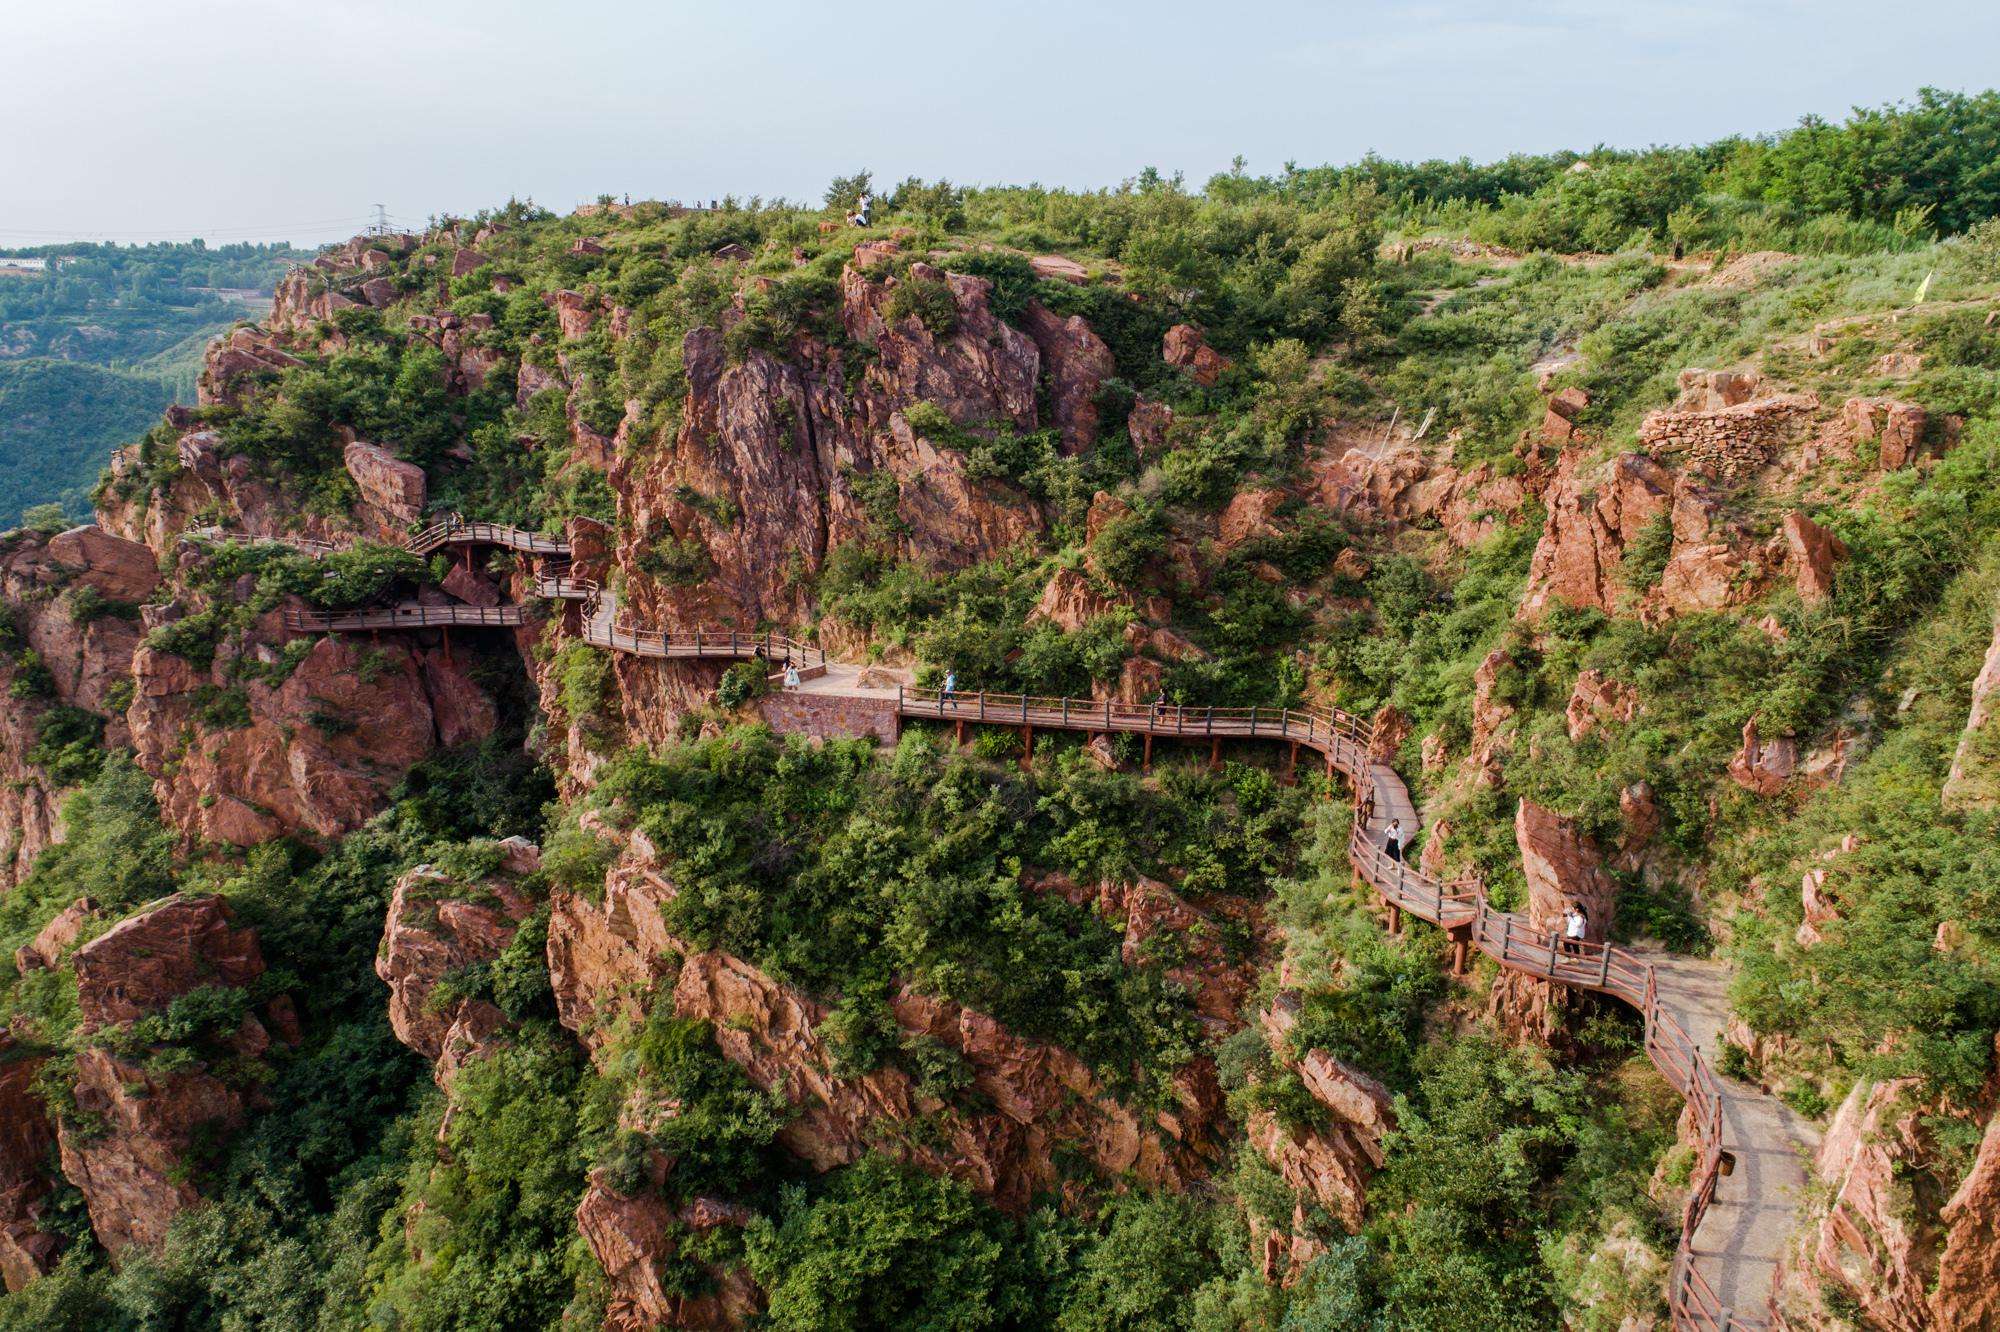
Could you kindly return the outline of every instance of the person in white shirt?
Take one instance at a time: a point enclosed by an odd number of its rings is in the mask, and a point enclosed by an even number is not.
[[[784,675],[784,687],[789,690],[797,690],[801,684],[801,677],[797,665],[793,663],[787,663]]]
[[[1587,934],[1587,915],[1580,903],[1572,903],[1565,914],[1564,921],[1564,951],[1570,953],[1581,953]]]
[[[1403,836],[1399,819],[1392,819],[1385,835],[1384,851],[1392,861],[1401,861],[1403,857]]]

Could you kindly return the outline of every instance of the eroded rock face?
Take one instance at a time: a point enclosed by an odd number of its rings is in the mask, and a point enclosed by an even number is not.
[[[480,1056],[508,1021],[491,1002],[461,997],[441,1005],[432,1002],[439,981],[470,966],[500,957],[534,905],[512,882],[497,878],[467,888],[427,865],[403,873],[394,888],[374,971],[390,987],[389,1018],[398,1040],[434,1061],[434,1077],[444,1086],[459,1067]]]
[[[742,1268],[710,1269],[714,1290],[695,1296],[667,1292],[660,1279],[658,1264],[672,1257],[678,1245],[672,1234],[677,1226],[698,1231],[746,1223],[749,1214],[740,1207],[703,1198],[677,1209],[651,1191],[629,1196],[616,1191],[602,1171],[595,1171],[577,1213],[577,1226],[609,1280],[611,1294],[604,1326],[607,1332],[640,1332],[653,1328],[722,1329],[742,1327],[761,1310],[761,1295]]]
[[[1305,1087],[1327,1112],[1324,1124],[1311,1128],[1287,1127],[1268,1111],[1254,1112],[1247,1125],[1249,1141],[1292,1187],[1309,1195],[1351,1232],[1359,1230],[1365,1215],[1367,1179],[1384,1163],[1383,1137],[1395,1127],[1390,1095],[1380,1083],[1318,1049],[1306,1052],[1293,1067]],[[1295,1023],[1295,996],[1283,996],[1261,1015],[1261,1023],[1273,1049],[1281,1058],[1289,1057],[1288,1040]]]
[[[1993,636],[1973,687],[1969,712],[1941,796],[1948,809],[1990,808],[2000,803],[2000,724],[1995,723],[1996,694],[2000,694],[2000,618],[1996,618]]]
[[[1594,942],[1606,939],[1616,905],[1616,885],[1602,869],[1598,850],[1583,836],[1575,821],[1524,799],[1516,810],[1516,839],[1528,887],[1527,917],[1540,942],[1549,943],[1562,926],[1565,909],[1575,902],[1587,913],[1586,937]],[[1559,1038],[1571,996],[1566,989],[1512,970],[1503,970],[1495,980],[1489,998],[1489,1016],[1511,1037],[1549,1042]]]
[[[1740,748],[1728,766],[1728,775],[1736,784],[1758,795],[1771,796],[1780,793],[1798,770],[1798,748],[1796,740],[1788,735],[1767,739],[1760,735],[1755,716],[1745,722]]]
[[[254,678],[239,686],[229,673],[234,652],[272,661],[285,635],[274,613],[239,648],[226,643],[206,669],[177,656],[142,646],[134,656],[137,693],[129,713],[137,763],[152,776],[164,816],[188,837],[244,847],[290,833],[327,838],[344,834],[375,814],[404,772],[441,745],[485,735],[494,725],[493,707],[466,673],[466,667],[402,641],[378,644],[333,635],[319,639],[292,672],[276,685]],[[235,719],[219,719],[203,705],[214,693],[239,689],[244,710]]]
[[[1859,1306],[1867,1325],[1902,1332],[1931,1332],[1931,1328],[1976,1326],[1976,1324],[1933,1324],[1925,1284],[1935,1258],[1934,1237],[1918,1218],[1900,1178],[1926,1154],[1914,1108],[1903,1103],[1916,1087],[1913,1080],[1901,1079],[1876,1083],[1858,1082],[1831,1120],[1815,1160],[1815,1173],[1831,1192],[1825,1211],[1802,1234],[1781,1263],[1773,1298],[1786,1326],[1817,1329],[1836,1325],[1820,1317],[1824,1290],[1838,1291]]]
[[[892,996],[891,1014],[909,1038],[935,1040],[965,1060],[976,1092],[992,1109],[974,1113],[925,1096],[902,1070],[891,1066],[851,1078],[837,1075],[820,1004],[728,953],[693,951],[667,931],[660,911],[675,889],[657,870],[643,838],[634,838],[632,851],[609,874],[600,904],[558,893],[548,927],[551,977],[561,1021],[595,1050],[610,1023],[640,1017],[649,1005],[671,1002],[678,1016],[711,1022],[719,1048],[760,1087],[781,1092],[797,1111],[781,1138],[790,1151],[822,1170],[851,1162],[870,1149],[890,1152],[926,1170],[958,1177],[1011,1209],[1059,1183],[1052,1158],[1060,1143],[1111,1176],[1128,1172],[1156,1187],[1177,1188],[1208,1173],[1220,1153],[1217,1135],[1226,1113],[1209,1061],[1197,1059],[1174,1075],[1175,1105],[1146,1116],[1111,1099],[1088,1068],[1066,1050],[1012,1035],[984,1014],[905,989]],[[908,1131],[921,1118],[924,1132]]]
[[[44,1172],[47,1159],[55,1143],[55,1131],[44,1105],[32,1087],[42,1060],[19,1051],[12,1036],[0,1031],[0,1278],[9,1292],[18,1291],[53,1266],[61,1247],[59,1239],[41,1227],[50,1185]]]
[[[153,1247],[162,1241],[174,1217],[201,1198],[187,1176],[193,1147],[231,1133],[243,1123],[243,1098],[218,1079],[203,1071],[181,1071],[161,1076],[99,1047],[87,1048],[76,1059],[75,1101],[78,1111],[103,1129],[85,1132],[65,1121],[58,1127],[63,1175],[84,1195],[95,1234],[115,1260],[133,1245]]]
[[[26,873],[39,853],[60,838],[58,811],[64,787],[29,757],[40,743],[43,720],[53,703],[82,709],[104,718],[104,742],[115,746],[129,741],[117,687],[128,679],[141,631],[130,607],[150,596],[161,579],[152,550],[94,527],[79,527],[48,537],[20,530],[0,538],[0,601],[25,647],[36,654],[46,675],[39,688],[0,707],[0,891],[10,887]],[[77,611],[92,596],[114,603],[108,613],[80,617]],[[16,662],[0,663],[0,687],[13,688],[22,668]],[[53,698],[35,697],[45,689]]]
[[[720,329],[693,329],[682,350],[690,389],[680,433],[659,457],[620,450],[610,475],[620,500],[628,603],[665,623],[797,621],[809,610],[809,578],[833,547],[864,540],[890,539],[906,557],[951,569],[992,556],[1042,529],[1038,506],[1009,487],[968,477],[955,432],[1028,431],[1037,425],[1036,387],[1043,360],[1034,341],[991,314],[988,281],[918,264],[901,280],[849,266],[841,281],[841,316],[848,337],[874,352],[865,371],[849,375],[844,351],[809,338],[798,340],[782,360],[759,350],[728,366]],[[1083,331],[1059,320],[1047,330],[1066,356],[1056,407],[1069,436],[1080,439],[1094,427],[1093,355]],[[914,314],[891,317],[896,288],[906,280],[948,292],[956,314],[948,331],[936,332]],[[697,549],[712,574],[702,586],[660,584],[652,573],[661,541]],[[909,416],[919,402],[941,411],[951,424],[929,432]]]
[[[1101,417],[1096,397],[1106,381],[1116,374],[1116,363],[1109,348],[1081,316],[1059,316],[1047,310],[1038,300],[1029,302],[1024,328],[1036,345],[1052,382],[1051,415],[1060,433],[1065,453],[1079,453],[1096,443]]]
[[[1939,1214],[1946,1238],[1930,1300],[1939,1328],[2000,1328],[2000,1252],[2000,1113],[1988,1121],[1974,1165]]]
[[[1610,611],[1617,609],[1621,584],[1616,576],[1626,549],[1668,506],[1673,484],[1667,471],[1646,454],[1624,453],[1601,468],[1588,466],[1580,453],[1564,454],[1545,497],[1547,512],[1544,529],[1531,560],[1529,584],[1521,604],[1522,617],[1535,617],[1551,602]]]
[[[197,1150],[210,1150],[244,1122],[245,1094],[202,1064],[154,1072],[146,1063],[92,1044],[76,1056],[75,1115],[57,1126],[63,1175],[82,1192],[97,1238],[115,1258],[132,1245],[156,1245],[176,1214],[200,1199],[192,1180]],[[263,975],[264,965],[254,929],[235,926],[226,903],[220,897],[176,894],[158,902],[79,949],[73,957],[82,1030],[86,1034],[159,1011],[183,994],[204,987],[243,987]],[[269,1047],[270,1035],[256,1016],[247,1016],[228,1042],[235,1055],[251,1059]],[[265,1008],[282,1035],[297,1039],[290,1006],[282,997]]]
[[[73,960],[80,1013],[86,1030],[132,1020],[160,1009],[189,990],[207,985],[243,987],[262,975],[265,969],[255,930],[236,926],[225,899],[216,896],[174,894],[114,927],[77,951]]]

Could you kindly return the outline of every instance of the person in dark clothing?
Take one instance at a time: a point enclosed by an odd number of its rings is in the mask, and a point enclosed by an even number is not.
[[[1384,851],[1391,860],[1399,862],[1403,860],[1403,844],[1404,840],[1399,819],[1392,819],[1385,834]]]

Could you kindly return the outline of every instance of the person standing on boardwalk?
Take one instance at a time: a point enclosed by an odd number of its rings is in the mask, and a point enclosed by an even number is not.
[[[955,702],[956,686],[956,678],[955,671],[948,669],[945,675],[941,693],[941,701],[947,705],[951,705]]]
[[[1403,836],[1399,819],[1392,819],[1386,832],[1383,849],[1391,861],[1401,862],[1403,858]]]
[[[1588,923],[1587,914],[1581,904],[1573,902],[1565,913],[1563,951],[1570,954],[1579,954],[1583,951],[1582,946],[1586,938]]]
[[[801,677],[797,664],[788,662],[784,674],[784,687],[788,690],[797,690],[801,684]]]

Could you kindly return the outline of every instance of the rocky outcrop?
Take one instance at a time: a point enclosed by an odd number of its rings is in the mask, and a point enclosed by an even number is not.
[[[1048,622],[1070,632],[1076,631],[1095,618],[1120,612],[1119,604],[1096,591],[1082,572],[1074,569],[1058,569],[1051,577],[1036,605],[1028,616],[1028,623]]]
[[[1231,362],[1208,345],[1200,330],[1189,324],[1176,324],[1164,335],[1163,356],[1168,364],[1186,370],[1196,383],[1204,387],[1213,387],[1230,367]]]
[[[868,1149],[887,1150],[931,1172],[955,1175],[1010,1209],[1020,1209],[1034,1193],[1056,1186],[1052,1150],[1061,1142],[1108,1176],[1130,1173],[1151,1187],[1178,1188],[1209,1170],[1221,1103],[1211,1070],[1193,1065],[1175,1077],[1176,1108],[1143,1117],[1111,1100],[1080,1060],[1056,1047],[1011,1036],[990,1018],[942,1000],[903,989],[891,1000],[895,1022],[907,1035],[936,1041],[967,1061],[974,1088],[995,1107],[979,1114],[956,1110],[919,1094],[908,1076],[895,1067],[848,1079],[834,1075],[831,1052],[818,1030],[825,1014],[818,1006],[726,953],[697,953],[686,958],[673,997],[677,1014],[713,1022],[717,1044],[758,1086],[782,1092],[798,1113],[780,1135],[786,1147],[821,1170],[848,1163]],[[919,1137],[904,1136],[900,1129],[921,1116],[932,1127]]]
[[[245,1119],[245,1094],[200,1060],[161,1070],[148,1057],[123,1054],[92,1044],[75,1058],[74,1115],[64,1115],[58,1129],[63,1174],[83,1195],[97,1239],[116,1257],[131,1245],[157,1245],[175,1215],[200,1199],[193,1181],[199,1152],[212,1150]],[[73,959],[82,1032],[89,1034],[160,1011],[191,990],[213,987],[242,988],[262,977],[265,966],[254,930],[234,925],[228,906],[220,897],[177,894],[156,903],[78,950]],[[269,1046],[271,1034],[255,1015],[246,1015],[236,1031],[215,1035],[235,1058],[253,1058]],[[288,1002],[279,998],[264,1009],[281,1036],[296,1041],[296,1025]]]
[[[1871,444],[1876,445],[1876,462],[1884,472],[1911,466],[1922,453],[1930,415],[1925,408],[1917,404],[1892,398],[1855,397],[1844,402],[1835,429],[1840,443],[1850,448]]]
[[[1473,675],[1472,732],[1467,764],[1485,785],[1497,785],[1500,777],[1500,760],[1511,738],[1504,728],[1517,709],[1500,697],[1502,676],[1513,664],[1504,648],[1495,647],[1481,662]]]
[[[1052,423],[1058,428],[1065,453],[1076,454],[1096,444],[1100,427],[1100,411],[1097,398],[1105,382],[1116,374],[1116,363],[1109,348],[1081,316],[1059,316],[1047,310],[1038,300],[1029,302],[1023,326],[1038,349],[1050,382]]]
[[[1992,637],[1981,668],[1973,683],[1969,713],[1941,794],[1945,807],[1957,809],[1982,809],[2000,805],[2000,724],[1995,723],[1996,695],[2000,695],[2000,617],[1996,618]]]
[[[1789,736],[1766,739],[1760,735],[1755,716],[1744,724],[1739,750],[1728,765],[1728,775],[1738,786],[1761,796],[1772,796],[1780,793],[1798,770],[1798,748],[1796,740]]]
[[[378,540],[393,540],[405,534],[423,515],[427,486],[424,470],[400,459],[381,445],[356,440],[346,443],[343,456],[346,469],[362,498],[357,514],[363,533]]]
[[[1462,549],[1478,544],[1501,526],[1515,520],[1540,481],[1538,472],[1502,475],[1490,462],[1461,471],[1452,463],[1449,446],[1432,456],[1408,438],[1380,439],[1379,429],[1335,428],[1311,458],[1313,485],[1321,506],[1378,525],[1439,525],[1454,545]]]
[[[1600,855],[1572,820],[1525,799],[1516,808],[1516,840],[1529,892],[1525,913],[1539,940],[1547,944],[1560,932],[1565,912],[1574,902],[1587,913],[1587,939],[1604,941],[1616,909],[1616,885],[1601,868]],[[1576,1001],[1568,989],[1508,968],[1496,977],[1489,996],[1489,1017],[1512,1038],[1552,1042],[1561,1036],[1568,1007]]]
[[[800,338],[782,359],[760,350],[728,365],[721,328],[695,328],[682,348],[689,390],[679,432],[665,457],[620,451],[610,475],[620,502],[627,598],[635,610],[668,622],[794,622],[808,611],[810,579],[833,547],[865,541],[888,543],[913,560],[951,569],[993,556],[1042,529],[1040,509],[1012,488],[968,476],[963,437],[1037,428],[1037,382],[1044,362],[1034,340],[991,314],[989,282],[917,263],[900,279],[849,266],[841,280],[841,317],[848,339],[866,348],[867,368],[849,374],[851,351]],[[1056,394],[1071,437],[1080,440],[1091,429],[1093,357],[1084,331],[1059,320],[1046,331],[1064,344],[1066,392]],[[898,291],[908,282],[947,301],[953,317],[928,324],[915,313],[899,314]],[[658,553],[665,541],[694,556],[698,577],[657,578]],[[946,427],[915,408],[921,403],[942,414]]]
[[[1529,582],[1519,610],[1522,617],[1535,617],[1551,602],[1610,611],[1617,609],[1621,585],[1617,576],[1626,548],[1667,509],[1673,484],[1667,471],[1646,454],[1626,453],[1599,467],[1588,464],[1581,453],[1563,455],[1544,499],[1547,512],[1544,528],[1531,559]]]
[[[149,548],[88,525],[49,536],[19,530],[0,538],[0,605],[16,637],[11,649],[0,653],[0,685],[12,695],[0,714],[0,891],[19,881],[42,850],[60,838],[58,811],[65,785],[34,760],[46,714],[55,705],[81,709],[102,718],[104,742],[116,746],[129,741],[119,688],[130,679],[131,663],[141,635],[133,606],[152,595],[161,578]]]
[[[1272,489],[1247,489],[1237,493],[1223,510],[1218,523],[1217,546],[1224,550],[1231,550],[1250,541],[1277,535],[1276,514],[1286,500],[1283,492]]]
[[[197,385],[197,401],[200,405],[233,404],[241,400],[250,384],[271,378],[285,370],[302,364],[298,358],[281,349],[273,335],[253,325],[238,327],[209,346]]]
[[[1974,1164],[1938,1215],[1946,1237],[1930,1299],[1935,1320],[1940,1329],[2000,1329],[2000,1282],[1994,1279],[2000,1271],[2000,1112],[1988,1121]]]
[[[1558,391],[1550,396],[1546,403],[1541,435],[1546,439],[1560,443],[1572,441],[1577,437],[1579,420],[1590,402],[1589,394],[1580,387],[1569,387]]]
[[[1396,1126],[1389,1092],[1375,1080],[1319,1049],[1297,1052],[1289,1049],[1297,1001],[1296,995],[1283,995],[1261,1015],[1261,1024],[1275,1054],[1289,1065],[1324,1113],[1320,1123],[1312,1126],[1285,1126],[1270,1111],[1254,1111],[1247,1124],[1248,1139],[1291,1187],[1312,1199],[1349,1232],[1358,1231],[1365,1216],[1367,1179],[1385,1162],[1383,1140]]]
[[[97,904],[86,895],[71,903],[50,920],[29,943],[16,949],[15,960],[17,971],[24,976],[34,971],[54,969],[59,966],[70,948],[80,936],[86,924],[97,917]]]
[[[761,1295],[742,1268],[709,1268],[711,1290],[697,1296],[668,1291],[660,1279],[660,1264],[674,1258],[679,1245],[676,1235],[744,1224],[750,1217],[744,1208],[703,1198],[677,1208],[651,1190],[628,1196],[615,1189],[602,1171],[594,1171],[576,1216],[578,1228],[608,1279],[610,1294],[604,1332],[640,1332],[653,1328],[722,1329],[742,1327],[761,1310]]]
[[[255,930],[236,926],[225,899],[215,896],[187,896],[176,894],[121,923],[80,949],[73,958],[79,1014],[85,1031],[132,1020],[158,1010],[189,990],[204,986],[242,987],[255,981],[265,970]]]
[[[1630,722],[1637,713],[1639,701],[1636,689],[1607,677],[1595,668],[1586,668],[1578,674],[1565,710],[1567,736],[1573,741],[1579,741],[1606,722]]]
[[[0,1031],[0,1278],[9,1292],[18,1291],[52,1267],[62,1247],[58,1236],[42,1227],[50,1185],[45,1164],[56,1143],[54,1126],[32,1084],[43,1060],[19,1048],[11,1035]]]
[[[115,1260],[133,1245],[151,1247],[161,1243],[174,1217],[201,1199],[190,1177],[199,1146],[212,1146],[242,1125],[245,1109],[242,1096],[206,1071],[186,1070],[156,1075],[144,1062],[123,1058],[97,1046],[77,1055],[74,1098],[78,1119],[61,1121],[59,1131],[62,1174],[83,1194],[97,1239]]]
[[[454,995],[448,1002],[436,1002],[439,983],[500,956],[534,907],[530,899],[508,880],[496,877],[472,886],[460,885],[432,866],[418,866],[402,874],[394,887],[374,971],[390,987],[389,1016],[392,1029],[402,1043],[433,1061],[436,1080],[445,1086],[458,1068],[481,1055],[508,1021],[500,1009],[486,1000]]]
[[[595,1050],[620,1019],[637,1019],[652,1004],[671,1002],[678,1016],[711,1022],[719,1048],[761,1088],[781,1092],[795,1111],[780,1139],[791,1152],[822,1171],[850,1162],[867,1150],[887,1151],[929,1171],[958,1177],[1011,1209],[1057,1183],[1053,1156],[1059,1143],[1110,1177],[1127,1173],[1152,1186],[1176,1188],[1208,1173],[1220,1152],[1216,1136],[1225,1112],[1211,1066],[1199,1059],[1175,1073],[1170,1107],[1144,1113],[1122,1106],[1075,1056],[1055,1046],[1014,1036],[984,1014],[904,988],[891,996],[891,1014],[906,1041],[934,1041],[965,1062],[979,1109],[968,1109],[922,1094],[907,1073],[891,1065],[861,1075],[841,1076],[824,1032],[825,1007],[737,957],[691,950],[667,931],[661,909],[673,893],[643,837],[635,837],[627,854],[608,876],[601,903],[558,893],[549,922],[549,965],[560,1019]]]
[[[1905,1180],[1926,1154],[1915,1107],[1904,1103],[1915,1091],[1912,1079],[1857,1083],[1830,1122],[1814,1161],[1815,1173],[1829,1194],[1824,1212],[1804,1230],[1781,1264],[1774,1288],[1774,1304],[1785,1327],[1818,1331],[1846,1324],[1826,1317],[1823,1291],[1837,1291],[1860,1312],[1866,1326],[1904,1332],[1977,1326],[1973,1324],[1933,1324],[1925,1285],[1935,1262],[1935,1236],[1914,1209]]]
[[[1803,513],[1794,512],[1786,515],[1783,524],[1783,532],[1789,554],[1794,583],[1800,597],[1808,606],[1823,603],[1832,593],[1834,569],[1848,556],[1845,544]]]
[[[243,641],[218,643],[213,661],[204,667],[172,653],[142,646],[134,657],[135,698],[129,714],[137,763],[153,777],[164,816],[187,837],[243,847],[295,832],[328,839],[357,827],[378,810],[401,775],[443,743],[459,743],[491,731],[495,713],[467,672],[476,649],[463,648],[456,663],[437,649],[330,636],[317,640],[289,674],[275,682],[255,675],[240,685],[232,668],[236,661],[275,662],[285,634],[274,614],[261,621]],[[234,716],[217,716],[211,701],[223,693],[242,704]]]

